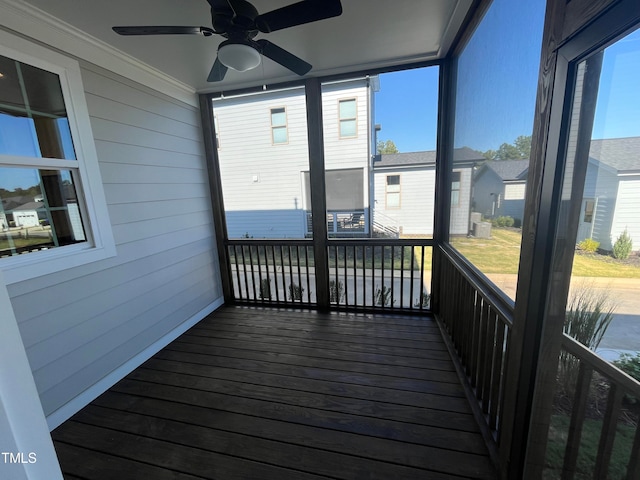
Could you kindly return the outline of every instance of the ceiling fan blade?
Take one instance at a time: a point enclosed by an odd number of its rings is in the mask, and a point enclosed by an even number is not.
[[[261,39],[256,41],[258,51],[263,55],[287,68],[300,76],[304,75],[310,71],[312,67],[312,65],[278,46],[264,39]]]
[[[113,27],[113,31],[121,35],[162,35],[185,34],[194,34],[206,36],[210,36],[215,33],[213,29],[206,27],[184,26],[118,26]]]
[[[223,80],[228,69],[227,67],[220,62],[217,57],[207,78],[207,82],[217,82]]]
[[[290,27],[304,24],[338,16],[342,14],[342,8],[340,0],[305,0],[262,14],[255,18],[256,27],[263,33],[267,33]]]

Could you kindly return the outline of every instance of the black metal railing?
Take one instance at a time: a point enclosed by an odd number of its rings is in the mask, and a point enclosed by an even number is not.
[[[328,241],[328,266],[329,286],[329,302],[332,307],[354,310],[382,310],[425,311],[430,309],[430,293],[432,240],[364,239],[333,239]],[[228,241],[227,250],[234,298],[235,302],[271,305],[294,305],[317,306],[316,268],[320,268],[315,262],[312,240],[269,240],[239,239]]]
[[[494,452],[499,452],[501,448],[502,421],[506,407],[504,397],[506,374],[506,366],[513,315],[513,305],[487,287],[489,282],[476,277],[475,273],[456,261],[452,255],[441,249],[442,257],[442,266],[439,280],[439,300],[440,310],[438,318],[449,335],[465,374],[494,440]]]
[[[312,242],[304,240],[228,240],[228,253],[235,301],[275,305],[288,304],[312,306],[316,304],[315,287],[315,268]]]

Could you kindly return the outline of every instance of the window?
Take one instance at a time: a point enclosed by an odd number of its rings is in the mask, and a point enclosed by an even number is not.
[[[288,142],[287,121],[286,115],[286,111],[284,107],[278,108],[272,108],[271,111],[272,144],[282,144]]]
[[[386,208],[400,208],[400,175],[386,175]]]
[[[339,100],[339,112],[340,134],[340,138],[357,137],[357,118],[356,99]]]
[[[115,254],[93,141],[77,62],[4,32],[0,32],[0,264],[9,284],[103,258]]]
[[[458,206],[460,203],[461,176],[461,172],[452,172],[451,198],[451,206]]]
[[[220,143],[219,124],[217,115],[214,115],[214,124],[215,136],[216,148],[220,150]]]

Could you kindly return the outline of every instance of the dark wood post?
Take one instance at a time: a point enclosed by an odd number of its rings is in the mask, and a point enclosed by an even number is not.
[[[310,78],[305,81],[309,158],[312,222],[317,307],[319,311],[328,311],[330,303],[329,289],[328,252],[328,238],[326,212],[326,195],[323,132],[322,99],[321,84],[319,78]]]

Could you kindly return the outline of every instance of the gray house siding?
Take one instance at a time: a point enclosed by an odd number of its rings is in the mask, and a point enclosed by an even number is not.
[[[117,252],[116,257],[9,285],[8,290],[45,413],[50,415],[171,331],[222,299],[198,109],[92,65],[82,63],[82,75]]]

